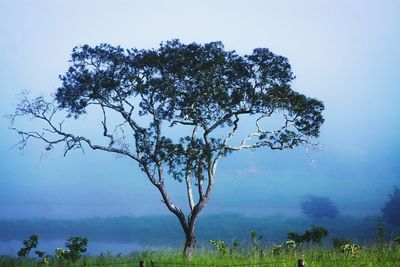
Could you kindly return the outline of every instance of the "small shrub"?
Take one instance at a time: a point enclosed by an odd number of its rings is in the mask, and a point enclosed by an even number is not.
[[[303,236],[304,241],[307,242],[311,242],[314,244],[320,244],[323,238],[327,237],[329,234],[329,232],[324,228],[323,227],[311,226],[311,229],[306,231],[305,232]]]
[[[69,250],[69,259],[74,262],[78,260],[82,255],[83,252],[84,254],[87,250],[88,239],[86,238],[81,237],[77,236],[72,236],[74,237],[70,237],[65,244],[65,245]]]
[[[27,257],[32,249],[37,247],[38,243],[38,236],[36,235],[31,235],[29,238],[29,239],[23,241],[23,243],[25,247],[21,248],[17,254],[20,257]]]
[[[217,249],[218,254],[221,256],[223,256],[227,254],[228,250],[228,248],[224,241],[218,240],[210,240],[209,242],[214,245]]]
[[[65,246],[69,249],[56,248],[55,253],[57,261],[63,261],[65,260],[74,262],[81,258],[82,254],[83,253],[87,251],[87,246],[88,242],[87,238],[86,238],[74,236],[69,238],[65,244]]]
[[[66,250],[62,248],[56,248],[55,251],[55,256],[57,261],[60,262],[66,260],[68,260],[68,253],[70,253]]]

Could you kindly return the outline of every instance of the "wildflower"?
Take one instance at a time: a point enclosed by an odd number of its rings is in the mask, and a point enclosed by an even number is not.
[[[355,244],[349,245],[351,244],[345,244],[343,247],[342,252],[347,256],[349,256],[353,258],[357,258],[359,255],[361,247]]]

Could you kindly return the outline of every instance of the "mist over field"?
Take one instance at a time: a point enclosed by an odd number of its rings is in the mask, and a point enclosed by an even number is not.
[[[68,237],[77,235],[87,237],[89,241],[88,252],[93,255],[106,252],[127,254],[134,251],[172,249],[181,248],[183,244],[183,235],[180,225],[173,216],[145,216],[139,217],[91,218],[92,219],[69,220],[39,219],[35,220],[16,220],[0,221],[0,250],[3,254],[14,255],[21,247],[21,242],[33,233],[39,236],[40,249],[50,252],[55,248],[63,246]],[[361,244],[370,244],[376,241],[376,228],[379,223],[379,219],[376,215],[363,218],[341,217],[334,219],[313,220],[302,217],[273,216],[261,217],[252,217],[235,214],[224,213],[219,215],[205,215],[199,218],[197,226],[198,244],[200,248],[209,247],[209,240],[225,240],[230,246],[236,239],[243,244],[250,243],[250,232],[255,230],[258,235],[263,237],[263,244],[270,245],[285,240],[288,232],[303,232],[315,224],[322,226],[329,230],[330,237],[326,240],[326,245],[334,238],[345,238]],[[387,230],[389,234],[396,230],[388,226]]]
[[[13,146],[19,142],[17,134],[9,129],[9,120],[2,116],[13,112],[19,101],[18,93],[28,89],[32,95],[50,97],[61,84],[58,77],[68,70],[71,51],[76,45],[108,43],[126,48],[150,49],[159,47],[160,43],[176,38],[183,43],[221,41],[227,50],[234,50],[241,55],[249,54],[255,48],[264,47],[288,59],[296,78],[292,85],[293,90],[322,101],[325,106],[318,150],[306,150],[300,147],[292,150],[276,151],[264,148],[253,151],[241,151],[221,159],[211,200],[199,217],[198,239],[205,244],[209,239],[246,239],[252,229],[264,234],[268,242],[285,239],[288,231],[303,231],[313,223],[329,228],[332,236],[345,237],[366,242],[373,240],[382,209],[396,186],[400,186],[400,115],[398,104],[400,97],[400,52],[399,1],[224,1],[128,1],[41,1],[0,1],[0,194],[0,254],[15,254],[17,245],[33,233],[50,243],[49,248],[72,235],[84,235],[97,244],[92,253],[100,253],[110,243],[110,251],[127,253],[132,250],[182,245],[183,233],[176,218],[167,210],[159,194],[133,160],[89,149],[72,151],[64,158],[62,145],[47,152],[44,143],[32,141],[21,151]],[[339,210],[338,219],[315,221],[303,215],[300,205],[302,199],[310,195],[328,197]],[[102,137],[100,114],[88,114],[79,118],[73,126],[74,131]],[[185,185],[171,179],[165,182],[172,200],[188,212]],[[28,119],[19,125],[30,128],[38,125]],[[388,237],[397,229],[388,225]]]

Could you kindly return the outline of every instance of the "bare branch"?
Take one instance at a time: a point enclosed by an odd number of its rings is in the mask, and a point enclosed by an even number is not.
[[[234,151],[238,151],[244,149],[253,149],[265,146],[269,147],[274,150],[281,150],[285,149],[292,148],[298,144],[304,144],[309,143],[308,139],[301,136],[303,135],[292,137],[292,139],[287,141],[283,141],[277,136],[287,129],[291,127],[295,127],[294,123],[297,117],[297,115],[290,119],[287,114],[283,114],[284,120],[283,126],[275,130],[271,131],[262,130],[260,123],[261,120],[271,115],[271,113],[267,114],[262,114],[256,121],[257,131],[249,134],[248,136],[242,139],[240,145],[236,146],[225,146],[226,150]],[[253,143],[250,141],[255,138],[259,139]]]
[[[18,133],[22,139],[18,144],[21,149],[25,147],[29,139],[38,139],[44,141],[47,145],[46,149],[49,150],[56,144],[63,142],[65,144],[64,155],[66,155],[70,150],[78,148],[83,149],[82,143],[86,143],[91,149],[105,151],[127,156],[141,163],[142,160],[138,157],[130,153],[129,150],[112,147],[114,137],[108,133],[107,129],[105,112],[103,108],[103,135],[111,139],[110,145],[106,146],[95,144],[88,138],[68,133],[63,131],[62,126],[64,121],[57,124],[53,122],[54,116],[60,109],[54,106],[52,103],[44,101],[41,97],[36,99],[32,102],[27,99],[26,95],[24,95],[22,100],[16,110],[15,114],[9,116],[11,124],[10,128]],[[13,126],[17,117],[27,115],[44,122],[48,127],[43,128],[43,133],[19,130]],[[53,138],[46,136],[45,132],[54,135]]]

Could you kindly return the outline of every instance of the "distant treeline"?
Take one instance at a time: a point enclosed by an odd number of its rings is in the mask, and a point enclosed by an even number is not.
[[[32,234],[40,236],[42,240],[65,239],[70,236],[85,236],[91,241],[127,243],[133,242],[144,245],[177,245],[183,242],[182,229],[174,216],[147,216],[145,217],[131,217],[97,218],[74,220],[59,220],[47,219],[25,220],[0,220],[0,241],[21,240]],[[351,217],[339,217],[335,219],[322,219],[317,221],[301,217],[297,218],[280,216],[264,217],[249,217],[236,214],[224,214],[220,215],[208,215],[199,218],[197,231],[198,241],[207,242],[211,239],[224,240],[228,242],[234,239],[241,240],[248,240],[250,231],[255,230],[260,235],[264,236],[265,242],[280,242],[286,239],[288,232],[301,232],[313,225],[321,226],[329,230],[330,237],[346,238],[359,242],[366,242],[375,240],[377,226],[379,221],[378,217],[355,218]],[[390,228],[386,232],[390,234]]]

